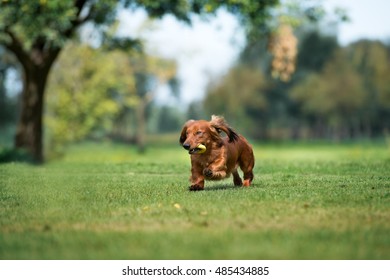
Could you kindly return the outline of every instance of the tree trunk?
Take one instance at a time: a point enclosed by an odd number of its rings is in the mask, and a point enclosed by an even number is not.
[[[32,59],[22,61],[23,71],[23,88],[21,104],[21,111],[14,141],[15,148],[24,150],[28,152],[36,163],[43,163],[44,159],[43,138],[43,124],[44,102],[44,93],[49,72],[52,65],[59,53],[60,49],[56,49],[50,51],[42,52],[32,51],[30,58]]]
[[[43,124],[42,120],[43,116],[44,98],[44,90],[48,72],[33,65],[29,65],[24,71],[24,84],[21,103],[21,113],[15,137],[15,148],[27,150],[37,163],[43,163]]]
[[[136,134],[136,143],[138,148],[138,152],[142,154],[143,153],[145,152],[146,146],[146,121],[145,110],[148,103],[148,102],[147,98],[143,97],[144,98],[140,98],[140,102],[137,108],[136,109],[136,119],[137,123]]]
[[[6,24],[2,28],[2,35],[6,33],[7,39],[4,44],[7,49],[14,54],[22,66],[24,74],[20,116],[14,141],[15,148],[24,149],[31,155],[36,162],[42,163],[44,159],[43,152],[43,128],[44,96],[45,88],[49,72],[53,63],[62,49],[62,45],[60,41],[71,38],[77,27],[91,19],[96,11],[95,4],[91,4],[84,0],[73,1],[76,11],[75,18],[69,20],[70,26],[62,30],[57,30],[60,40],[54,41],[47,37],[44,32],[39,36],[35,36],[34,40],[28,49],[23,42],[24,39],[32,39],[34,38],[19,38],[14,32],[11,27]],[[81,16],[85,6],[89,6],[89,12]],[[45,17],[44,22],[50,23],[50,19]],[[23,26],[21,31],[25,30]]]

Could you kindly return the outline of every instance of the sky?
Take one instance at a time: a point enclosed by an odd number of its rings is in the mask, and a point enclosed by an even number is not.
[[[215,18],[205,21],[196,18],[191,26],[178,22],[171,16],[167,16],[157,22],[151,23],[147,21],[146,13],[139,11],[135,12],[125,11],[120,11],[120,23],[119,34],[125,36],[134,36],[144,38],[146,42],[146,48],[149,53],[176,60],[178,65],[178,76],[181,81],[181,96],[179,103],[185,105],[193,101],[202,99],[209,81],[219,77],[226,73],[236,60],[245,43],[244,34],[235,18],[226,12],[219,12]],[[347,10],[350,21],[338,25],[338,39],[341,45],[346,45],[361,38],[378,39],[390,42],[390,0],[322,0],[325,9],[330,12],[337,6]],[[157,102],[174,105],[179,102],[170,93],[167,87],[159,87],[156,97]]]
[[[329,10],[336,6],[338,6],[346,9],[350,18],[350,22],[343,23],[339,26],[338,37],[340,44],[345,45],[361,38],[376,39],[381,39],[386,41],[390,41],[390,18],[389,14],[390,8],[390,0],[324,0],[325,7]]]

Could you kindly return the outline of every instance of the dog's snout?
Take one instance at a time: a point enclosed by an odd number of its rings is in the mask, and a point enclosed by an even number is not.
[[[189,150],[190,148],[190,144],[186,143],[184,143],[183,146],[184,149]]]

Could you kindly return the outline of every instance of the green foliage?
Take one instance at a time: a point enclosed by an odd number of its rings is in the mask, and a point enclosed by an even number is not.
[[[315,31],[310,32],[303,37],[300,43],[297,61],[297,65],[298,71],[312,71],[317,72],[321,71],[325,64],[332,56],[335,50],[339,47],[337,42],[337,38],[330,36],[324,36]]]
[[[334,129],[339,130],[351,129],[357,135],[362,134],[363,129],[367,133],[375,127],[385,130],[388,126],[385,122],[389,121],[389,107],[386,100],[390,95],[390,84],[385,76],[390,74],[390,69],[389,65],[390,57],[385,46],[377,42],[365,42],[363,41],[338,50],[334,54],[325,64],[322,70],[318,73],[312,74],[307,77],[295,85],[291,93],[292,98],[299,101],[302,105],[303,111],[312,117],[317,119]]]
[[[224,8],[231,13],[237,16],[247,28],[248,34],[251,33],[258,32],[260,27],[264,27],[271,16],[271,8],[277,5],[280,1],[276,0],[268,0],[264,1],[250,0],[229,0],[225,1],[213,0],[209,1],[201,0],[194,0],[190,1],[184,0],[175,1],[169,0],[156,1],[150,0],[138,0],[134,1],[128,1],[131,5],[143,7],[150,16],[160,18],[166,14],[172,14],[177,18],[186,22],[191,23],[191,14],[198,14],[204,16],[210,14],[214,14],[220,8]]]
[[[8,42],[10,34],[18,39],[23,45],[26,50],[39,43],[54,46],[62,46],[69,37],[75,26],[87,20],[93,21],[98,24],[107,23],[111,21],[118,1],[113,0],[105,1],[79,1],[77,2],[68,0],[64,1],[60,0],[39,0],[28,1],[19,0],[15,1],[1,1],[0,5],[1,9],[0,16],[0,33],[4,39]],[[88,9],[86,4],[83,10],[84,2],[90,2],[91,6]],[[81,9],[84,13],[81,18]]]
[[[47,131],[48,146],[46,151],[50,155],[54,156],[63,152],[66,144],[83,139],[89,136],[100,139],[109,135],[119,140],[133,140],[136,136],[140,122],[145,122],[145,112],[139,112],[140,108],[144,108],[152,101],[155,88],[158,84],[165,84],[170,82],[176,73],[176,65],[173,61],[145,55],[125,52],[121,50],[104,51],[75,43],[70,43],[64,50],[53,70],[49,82],[45,119]],[[174,127],[178,127],[177,122]],[[172,130],[171,126],[168,130]]]
[[[134,107],[138,103],[135,88],[134,72],[129,62],[129,57],[124,53],[119,51],[113,52],[102,52],[85,45],[70,44],[66,48],[56,65],[50,79],[48,88],[46,120],[50,141],[49,151],[59,149],[66,143],[82,139],[97,130],[106,131],[113,127],[112,121],[121,111],[125,107]]]
[[[43,167],[14,163],[0,165],[0,259],[389,259],[390,236],[389,181],[388,171],[390,167],[389,148],[382,143],[368,144],[362,143],[336,146],[327,144],[254,145],[256,160],[254,185],[249,188],[234,187],[231,180],[209,183],[205,192],[188,192],[189,161],[188,154],[176,145],[152,147],[141,157],[135,149],[124,145],[86,143],[72,147],[66,157],[60,161],[51,162]]]
[[[41,0],[26,1],[22,0],[11,1],[3,0],[0,4],[0,39],[9,43],[11,33],[23,43],[27,50],[38,42],[45,44],[62,46],[69,37],[76,27],[85,22],[90,21],[100,25],[111,25],[115,20],[117,8],[129,7],[134,9],[142,8],[153,18],[160,18],[167,14],[171,14],[180,20],[190,23],[192,13],[201,15],[214,14],[217,9],[223,7],[240,18],[249,30],[255,30],[260,26],[264,26],[266,21],[270,18],[270,8],[278,4],[278,0],[257,1],[237,0],[222,1],[215,0],[211,1],[197,0],[192,1],[184,0],[175,1],[169,0],[158,1],[148,0],[109,0],[101,1],[87,0],[83,1]],[[117,41],[114,45],[128,44],[132,45],[135,41]]]
[[[348,54],[352,65],[359,73],[365,88],[369,96],[368,103],[371,110],[370,114],[374,116],[376,122],[382,117],[377,114],[386,110],[389,112],[390,104],[390,82],[388,78],[390,74],[390,47],[384,45],[380,42],[364,41],[365,40],[353,44],[347,48]],[[379,108],[376,113],[372,111]]]
[[[332,60],[327,63],[322,72],[318,75],[314,74],[308,77],[301,83],[295,86],[291,93],[292,98],[302,103],[303,111],[314,117],[325,118],[327,123],[333,125],[344,126],[350,124],[359,117],[361,108],[365,105],[368,100],[366,98],[361,78],[345,58],[345,53],[341,52],[337,52]]]

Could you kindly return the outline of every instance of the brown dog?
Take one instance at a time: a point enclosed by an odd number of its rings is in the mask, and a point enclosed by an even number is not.
[[[186,122],[182,130],[180,138],[180,143],[191,155],[192,174],[190,178],[191,184],[190,191],[204,190],[204,180],[220,180],[228,177],[233,173],[233,181],[235,186],[250,186],[253,179],[254,156],[252,148],[244,137],[239,135],[228,126],[223,117],[213,115],[211,121],[199,120],[190,120]],[[242,182],[237,170],[238,165],[244,174],[244,181]],[[220,134],[222,131],[226,133],[227,137],[222,137]],[[199,145],[204,145],[202,149]]]

